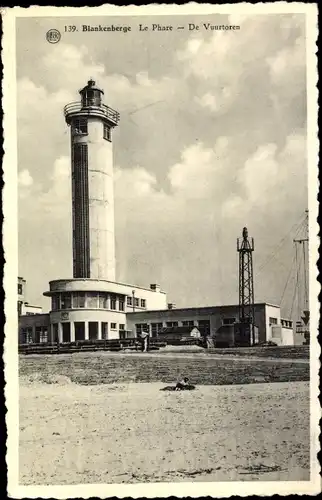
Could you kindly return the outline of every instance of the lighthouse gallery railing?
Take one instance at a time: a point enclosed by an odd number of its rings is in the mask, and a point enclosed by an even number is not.
[[[64,114],[66,118],[67,118],[74,114],[82,112],[86,114],[96,113],[107,118],[111,122],[116,124],[119,122],[120,116],[119,112],[116,111],[108,106],[104,104],[100,104],[99,106],[89,106],[83,107],[81,102],[71,102],[64,107]]]

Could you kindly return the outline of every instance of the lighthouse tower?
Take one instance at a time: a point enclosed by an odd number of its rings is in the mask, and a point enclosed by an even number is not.
[[[111,281],[115,281],[115,254],[114,221],[113,157],[112,148],[112,131],[119,121],[119,113],[102,103],[104,91],[96,86],[95,81],[91,79],[85,87],[80,91],[81,101],[68,104],[64,110],[66,122],[70,125],[71,147],[73,238],[73,278],[105,279]]]

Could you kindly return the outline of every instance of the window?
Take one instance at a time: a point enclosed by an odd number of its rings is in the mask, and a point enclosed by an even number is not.
[[[162,323],[161,323],[151,323],[151,331],[152,337],[157,336],[157,335],[161,329],[162,331],[163,325]]]
[[[277,325],[278,321],[277,318],[271,317],[269,317],[269,325]]]
[[[62,294],[61,297],[61,309],[70,309],[71,307],[71,295],[69,294]]]
[[[75,135],[84,135],[88,134],[88,131],[87,120],[83,118],[79,118],[81,119],[75,119],[72,124],[72,133]]]
[[[119,332],[119,337],[120,339],[124,339],[126,338],[126,334],[125,330]]]
[[[125,298],[121,297],[119,299],[119,309],[120,311],[124,311],[124,299]]]
[[[35,329],[35,343],[44,343],[48,342],[48,328],[45,326],[37,326]]]
[[[170,322],[166,322],[166,326],[169,327],[176,327],[178,326],[178,322],[176,321],[168,321]]]
[[[125,324],[119,324],[119,330],[125,330]]]
[[[76,292],[78,293],[73,293],[73,298],[72,302],[73,304],[73,308],[84,308],[85,306],[85,292]]]
[[[136,334],[139,335],[142,333],[142,326],[143,325],[139,324],[134,325],[136,326]]]
[[[46,327],[42,327],[40,333],[40,337],[39,339],[40,343],[47,343],[48,341],[48,328]]]
[[[141,307],[145,308],[146,306],[146,300],[145,299],[141,299]]]
[[[235,323],[236,322],[236,318],[230,317],[228,318],[223,318],[223,322],[222,320],[223,325],[230,325]]]
[[[138,298],[134,298],[134,305],[137,307],[139,307],[139,299]]]
[[[108,302],[107,295],[103,293],[99,293],[99,308],[102,309],[108,308]]]
[[[132,297],[128,296],[127,299],[127,305],[130,305],[131,307],[132,303]]]
[[[111,323],[111,328],[112,330],[116,330],[117,328],[117,324],[115,323]]]
[[[92,90],[87,90],[85,98],[85,103],[84,103],[86,107],[89,106],[99,106],[100,104],[100,99],[95,96],[95,92]]]
[[[60,300],[59,294],[56,294],[52,296],[52,310],[54,311],[60,309],[60,302],[59,298]]]
[[[22,312],[22,303],[20,300],[17,304],[18,317],[19,316],[21,316]]]
[[[40,335],[42,328],[38,326],[35,329],[35,343],[39,343],[40,341]]]
[[[21,295],[22,295],[23,291],[23,289],[22,284],[18,284],[18,294]]]
[[[106,124],[104,124],[103,134],[103,138],[111,142],[111,128]]]
[[[115,296],[111,296],[110,303],[110,309],[112,310],[116,310],[116,298]]]
[[[194,326],[194,321],[192,320],[185,320],[187,321],[182,321],[182,326]]]
[[[26,334],[27,332],[25,328],[22,328],[20,332],[20,342],[23,344],[27,343],[26,342]]]
[[[26,329],[22,329],[22,337],[23,343],[31,343],[33,342],[32,333],[32,328],[24,328]]]
[[[86,297],[87,308],[97,308],[98,304],[98,297],[97,293],[93,292],[87,292]]]
[[[75,293],[73,293],[72,298],[72,307],[73,309],[78,308],[78,295]]]
[[[108,339],[108,323],[106,322],[102,322],[101,325],[101,331],[102,339]]]

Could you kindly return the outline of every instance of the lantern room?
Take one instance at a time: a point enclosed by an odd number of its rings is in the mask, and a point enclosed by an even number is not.
[[[92,107],[90,106],[100,107],[102,103],[102,95],[104,94],[103,90],[96,86],[96,82],[92,79],[90,79],[87,84],[83,89],[79,91],[81,98],[82,107]]]

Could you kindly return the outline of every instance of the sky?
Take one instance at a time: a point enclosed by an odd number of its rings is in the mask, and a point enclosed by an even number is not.
[[[294,253],[293,236],[306,236],[298,226],[307,207],[306,86],[305,19],[303,14],[267,14],[238,17],[223,15],[161,17],[164,25],[193,23],[232,24],[241,26],[239,30],[219,31],[138,31],[138,24],[160,23],[160,17],[115,17],[86,18],[86,24],[125,24],[133,27],[131,32],[64,33],[64,26],[71,24],[70,19],[24,18],[17,19],[17,106],[19,217],[19,275],[27,279],[27,300],[49,309],[48,299],[42,296],[50,280],[72,276],[70,141],[63,114],[63,105],[79,99],[78,91],[92,77],[105,92],[105,103],[121,113],[120,123],[113,133],[115,180],[115,212],[117,281],[145,286],[158,282],[176,307],[238,303],[238,258],[236,240],[245,225],[255,241],[254,262],[255,301],[282,304],[282,313],[287,317],[292,311],[294,280],[290,274]],[[59,29],[63,36],[57,45],[46,42],[45,35],[49,28]],[[72,20],[78,28],[85,22],[81,17]]]

